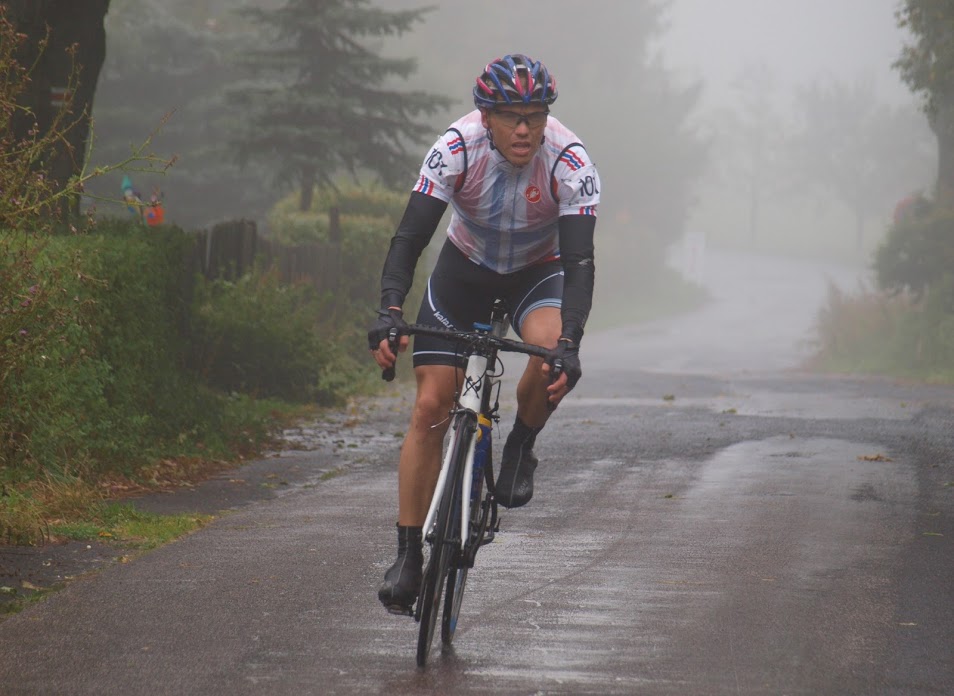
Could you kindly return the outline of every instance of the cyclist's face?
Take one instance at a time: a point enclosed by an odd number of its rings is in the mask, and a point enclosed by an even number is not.
[[[490,130],[493,136],[494,144],[505,158],[514,165],[521,166],[528,164],[541,147],[548,109],[542,105],[522,105],[503,105],[493,110],[482,110],[482,120],[484,127]]]

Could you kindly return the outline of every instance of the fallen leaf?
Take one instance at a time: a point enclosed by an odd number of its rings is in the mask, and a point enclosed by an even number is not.
[[[873,455],[860,455],[856,458],[860,461],[881,462],[892,462],[893,460],[881,453]]]
[[[39,591],[43,589],[43,588],[35,585],[29,582],[30,581],[22,580],[21,583],[22,588],[33,591]]]

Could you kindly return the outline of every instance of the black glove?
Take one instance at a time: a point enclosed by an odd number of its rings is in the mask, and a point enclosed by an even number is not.
[[[562,365],[562,371],[567,375],[567,385],[569,390],[573,389],[583,374],[579,357],[579,346],[571,341],[561,338],[558,342],[556,348],[550,351],[546,361],[553,370],[555,361],[560,361]]]
[[[381,341],[389,338],[390,329],[396,328],[400,331],[407,328],[407,324],[403,319],[403,314],[400,309],[378,310],[378,318],[371,328],[368,332],[368,341],[370,350],[374,351],[378,349]]]

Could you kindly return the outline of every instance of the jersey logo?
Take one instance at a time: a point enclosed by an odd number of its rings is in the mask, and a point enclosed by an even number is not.
[[[537,203],[541,200],[542,196],[540,189],[536,186],[531,184],[525,191],[525,196],[528,201],[533,204]]]
[[[436,148],[434,148],[431,153],[426,162],[426,166],[432,171],[436,171],[438,177],[442,176],[444,171],[448,165],[444,162],[442,153]]]

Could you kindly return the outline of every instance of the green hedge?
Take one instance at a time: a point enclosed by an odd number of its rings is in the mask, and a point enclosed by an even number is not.
[[[331,303],[329,295],[321,296],[309,285],[282,285],[274,272],[257,271],[234,281],[199,282],[193,306],[193,335],[194,363],[204,382],[225,392],[240,392],[258,397],[274,397],[295,402],[340,403],[344,396],[359,391],[367,379],[367,366],[354,359],[355,352],[351,346],[355,338],[348,329],[336,326],[329,310]]]
[[[0,411],[0,464],[4,478],[33,477],[40,471],[61,472],[117,471],[128,474],[155,457],[188,454],[211,456],[228,451],[240,433],[265,427],[256,417],[233,408],[223,397],[204,387],[190,368],[191,279],[185,256],[191,252],[191,236],[173,227],[154,230],[114,223],[102,225],[92,234],[48,238],[34,260],[36,268],[70,268],[70,272],[55,276],[56,285],[46,294],[47,306],[29,317],[24,336],[45,336],[44,340],[33,343],[0,382],[0,403],[14,405]],[[17,350],[16,337],[2,347],[7,354]]]
[[[145,228],[123,221],[103,221],[87,234],[14,238],[0,236],[0,287],[5,297],[0,319],[0,481],[34,478],[38,473],[133,473],[162,457],[227,457],[245,442],[262,441],[272,422],[263,414],[273,399],[295,403],[339,404],[350,394],[373,391],[381,382],[366,349],[366,332],[378,303],[381,266],[405,197],[373,189],[318,196],[321,205],[340,205],[343,235],[337,244],[312,235],[339,258],[337,281],[319,292],[313,286],[284,286],[270,270],[261,268],[235,281],[208,281],[192,274],[193,235],[175,227]],[[279,239],[294,239],[297,219],[282,201],[273,215],[271,233]],[[328,213],[310,212],[313,232]],[[409,306],[419,301],[419,290],[408,299]]]

